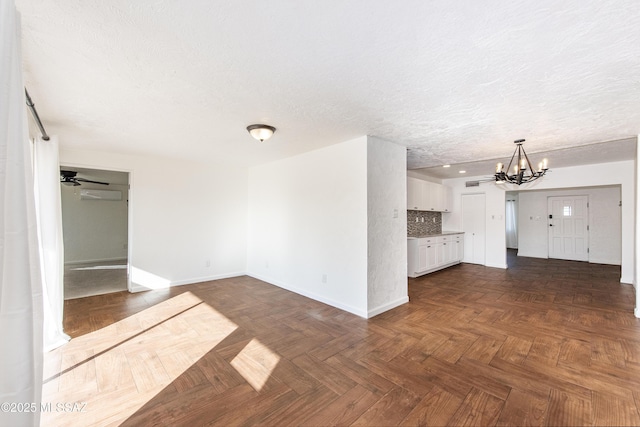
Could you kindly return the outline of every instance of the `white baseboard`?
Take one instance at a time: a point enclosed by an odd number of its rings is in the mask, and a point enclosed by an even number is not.
[[[368,313],[360,309],[339,302],[294,286],[250,272],[245,273],[249,276],[265,282],[290,291],[314,300],[351,313],[363,318],[367,318]]]
[[[247,274],[244,272],[235,272],[233,273],[229,273],[209,276],[199,277],[194,278],[171,281],[168,287],[180,286],[194,284],[216,280],[227,279],[225,278],[239,277]],[[130,292],[135,293],[143,291],[154,290],[154,289],[133,283],[131,283],[129,289]]]
[[[409,297],[405,296],[396,300],[378,307],[374,309],[368,311],[368,318],[371,318],[377,315],[397,307],[401,305],[409,302]]]
[[[621,277],[620,279],[620,283],[625,284],[629,284],[633,285],[637,290],[637,288],[634,282],[633,283],[633,278],[627,277]]]
[[[548,256],[535,253],[531,253],[523,252],[519,250],[517,254],[517,256],[526,257],[537,258],[544,259],[548,259]]]
[[[636,318],[640,318],[640,307],[636,307],[634,310],[634,314]]]
[[[419,272],[415,272],[415,271],[410,274],[408,274],[408,277],[413,278],[415,278],[428,274],[444,269],[448,268],[452,266],[457,265],[461,263],[461,261],[457,261],[450,263],[441,265],[424,271]]]
[[[612,265],[616,265],[620,266],[622,261],[618,260],[604,259],[593,258],[589,258],[589,263],[601,264]]]
[[[125,258],[119,257],[115,257],[117,258],[106,258],[96,259],[80,260],[64,262],[64,266],[71,265],[75,265],[92,263],[113,262],[117,262],[115,261],[127,263],[128,258],[124,257]]]
[[[485,264],[486,267],[496,268],[503,269],[507,269],[507,265],[506,263],[504,264]]]
[[[171,286],[179,286],[183,285],[200,283],[210,281],[242,276],[247,274],[244,272],[234,272],[232,273],[228,273],[210,276],[199,277],[188,279],[173,281],[171,281]]]

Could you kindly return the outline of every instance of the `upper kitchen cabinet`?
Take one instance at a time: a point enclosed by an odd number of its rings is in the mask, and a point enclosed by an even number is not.
[[[442,186],[444,194],[443,196],[444,204],[444,208],[443,212],[450,212],[452,211],[453,199],[453,192],[451,187],[446,186]]]
[[[427,182],[416,178],[411,177],[407,177],[407,210],[427,210],[423,209],[429,204],[426,200],[428,198],[427,191]]]
[[[407,177],[407,210],[447,212],[451,212],[451,189],[443,185],[411,177]]]

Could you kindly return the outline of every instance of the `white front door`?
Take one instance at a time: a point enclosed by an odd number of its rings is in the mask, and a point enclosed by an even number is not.
[[[464,232],[464,247],[463,262],[485,265],[485,237],[486,211],[485,194],[472,194],[470,195],[462,195],[462,228]]]
[[[588,196],[567,196],[563,197],[548,197],[548,204],[549,238],[548,240],[549,248],[548,258],[583,261],[588,261],[589,257],[588,248]]]

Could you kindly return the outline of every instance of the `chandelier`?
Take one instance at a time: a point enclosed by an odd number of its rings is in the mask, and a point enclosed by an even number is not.
[[[495,178],[496,183],[510,183],[520,185],[533,181],[545,175],[548,169],[547,158],[543,159],[542,162],[538,163],[538,167],[535,171],[522,145],[525,141],[525,138],[513,141],[517,146],[505,171],[503,163],[497,163],[496,167]],[[511,175],[509,172],[513,163],[514,166]]]

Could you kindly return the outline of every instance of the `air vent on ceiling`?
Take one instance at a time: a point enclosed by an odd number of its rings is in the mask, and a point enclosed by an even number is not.
[[[467,181],[465,184],[466,187],[479,187],[480,183],[479,181]]]

